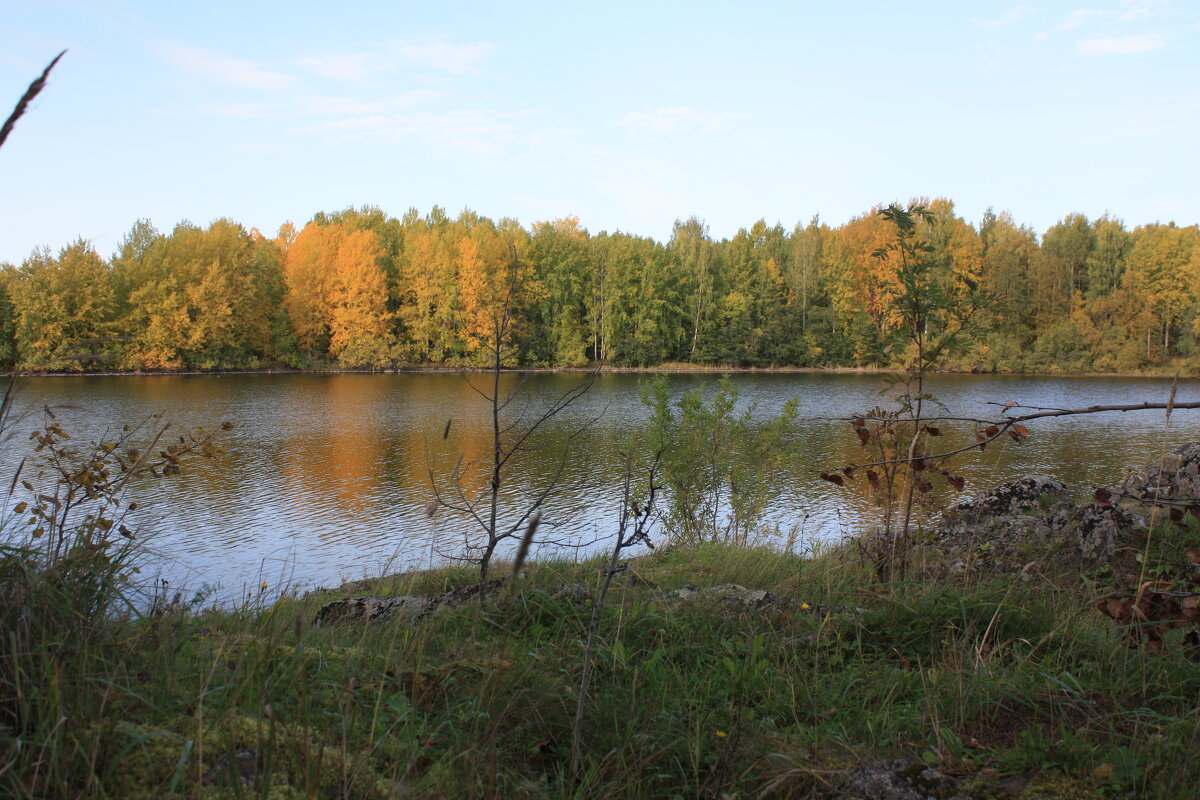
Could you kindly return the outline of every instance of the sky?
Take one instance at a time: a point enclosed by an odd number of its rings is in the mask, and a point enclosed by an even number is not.
[[[302,225],[317,212],[370,204],[396,216],[434,206],[532,222],[577,215],[586,228],[669,238],[674,221],[696,215],[721,239],[761,219],[789,227],[814,215],[835,226],[883,202],[945,196],[973,223],[991,206],[1042,232],[1069,213],[1110,214],[1128,224],[1200,222],[1200,3],[1195,0],[1090,0],[1016,3],[937,0],[833,2],[465,2],[121,2],[4,0],[0,23],[0,104],[6,112],[59,49],[69,49],[47,86],[0,151],[0,262],[20,263],[36,246],[59,248],[82,236],[107,257],[139,217],[167,232],[182,219],[203,225],[224,216],[272,235],[285,220]]]

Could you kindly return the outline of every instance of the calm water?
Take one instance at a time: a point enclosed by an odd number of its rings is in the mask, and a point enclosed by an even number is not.
[[[237,427],[223,438],[224,455],[173,478],[134,487],[138,518],[151,538],[160,571],[176,585],[216,584],[227,597],[260,583],[320,585],[440,561],[458,554],[474,531],[469,521],[444,509],[428,519],[431,479],[445,485],[457,459],[468,465],[488,458],[488,409],[468,383],[485,379],[448,374],[402,375],[271,375],[54,378],[30,379],[23,385],[19,404],[30,410],[43,404],[80,406],[56,412],[74,438],[88,440],[160,412],[178,428],[234,421]],[[610,535],[618,511],[621,444],[649,415],[639,398],[638,375],[603,375],[589,394],[531,440],[534,449],[516,462],[503,494],[510,510],[546,484],[556,467],[562,438],[588,420],[599,418],[582,436],[544,519],[543,534],[587,543]],[[1019,447],[1008,442],[958,458],[958,469],[968,480],[966,495],[1030,472],[1051,475],[1088,494],[1095,485],[1114,482],[1164,449],[1200,436],[1200,412],[1181,411],[1165,427],[1162,414],[1146,412],[1044,420],[1031,424],[1032,437]],[[793,437],[797,455],[775,479],[784,492],[771,511],[770,523],[811,540],[837,537],[860,526],[875,508],[858,490],[838,489],[816,476],[862,457],[846,422],[802,421]],[[941,376],[930,387],[954,414],[994,417],[992,402],[1059,407],[1166,400],[1170,381],[1150,379]],[[757,403],[759,416],[773,415],[788,398],[798,397],[801,417],[842,416],[877,405],[884,382],[876,375],[735,375],[743,400]],[[532,414],[579,379],[577,375],[531,375],[511,409]],[[715,377],[671,376],[673,391],[715,382]],[[21,437],[4,447],[9,473],[25,448]],[[1179,401],[1200,399],[1198,381],[1180,382]],[[40,418],[34,415],[20,424],[31,430]],[[441,439],[447,420],[453,420],[449,438]]]

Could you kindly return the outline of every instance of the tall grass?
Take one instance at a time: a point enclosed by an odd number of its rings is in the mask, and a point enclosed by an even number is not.
[[[211,439],[199,434],[150,461],[103,442],[76,449],[84,464],[111,463],[108,484],[81,468],[37,484],[23,513],[6,512],[0,555],[0,798],[401,798],[469,797],[592,798],[835,797],[849,767],[883,757],[912,757],[963,777],[965,791],[983,797],[1004,780],[1025,780],[1037,797],[1191,797],[1200,780],[1200,669],[1177,639],[1158,653],[1128,647],[1124,635],[1091,608],[1100,576],[976,573],[954,581],[913,580],[881,586],[855,548],[832,549],[807,559],[770,549],[715,543],[664,547],[629,563],[601,609],[578,770],[572,768],[572,733],[592,607],[554,589],[565,583],[598,589],[608,565],[599,558],[526,565],[527,577],[489,601],[440,612],[422,622],[312,624],[321,605],[346,593],[328,592],[222,608],[139,601],[135,573],[142,542],[119,533],[129,507],[116,492],[130,470],[175,467],[204,452]],[[804,603],[789,611],[739,611],[668,601],[669,589],[726,582],[769,590]],[[464,567],[413,573],[356,586],[353,593],[433,596],[478,582],[477,571]],[[1143,547],[1146,563],[1170,564],[1197,532],[1163,528]],[[53,420],[42,421],[43,456],[66,465],[66,438],[43,439]],[[8,507],[26,490],[17,478]],[[158,427],[142,433],[162,445]]]

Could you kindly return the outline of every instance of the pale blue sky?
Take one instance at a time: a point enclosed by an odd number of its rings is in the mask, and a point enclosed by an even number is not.
[[[990,205],[1041,231],[1069,212],[1110,213],[1129,223],[1200,221],[1200,6],[1196,0],[1080,0],[1076,2],[735,2],[475,3],[31,2],[4,0],[0,22],[0,102],[6,111],[58,49],[70,48],[46,90],[0,152],[0,260],[19,262],[37,245],[61,246],[82,234],[107,256],[136,219],[147,216],[163,231],[185,218],[202,225],[224,215],[272,234],[285,219],[302,224],[317,211],[371,203],[394,215],[435,205],[530,222],[576,213],[592,232],[619,229],[666,239],[676,217],[701,216],[719,239],[761,218],[789,226],[814,214],[835,225],[881,201],[947,195],[972,222]]]

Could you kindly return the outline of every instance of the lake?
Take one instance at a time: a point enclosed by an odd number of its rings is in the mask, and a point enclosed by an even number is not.
[[[123,426],[160,412],[176,429],[232,421],[237,427],[222,438],[223,456],[185,470],[184,475],[136,484],[130,492],[157,571],[175,586],[216,586],[218,595],[231,598],[265,581],[272,587],[318,585],[437,563],[461,554],[474,529],[470,520],[444,509],[428,518],[432,479],[447,488],[455,463],[469,465],[489,458],[490,411],[470,384],[484,385],[485,375],[419,374],[286,374],[29,378],[20,387],[17,407],[28,414],[11,428],[16,434],[4,447],[5,481],[27,448],[26,433],[39,425],[42,405],[58,406],[58,421],[76,439],[108,439]],[[860,489],[835,487],[817,476],[863,457],[849,424],[829,419],[867,410],[880,403],[884,380],[878,374],[746,373],[731,376],[744,402],[757,404],[756,417],[766,419],[794,396],[802,418],[791,438],[797,455],[773,478],[782,493],[768,514],[769,525],[804,542],[835,539],[869,524],[879,509]],[[564,436],[595,420],[581,435],[546,512],[539,536],[569,539],[589,548],[602,547],[612,533],[619,509],[622,447],[650,415],[638,392],[644,375],[603,374],[585,397],[530,438],[531,450],[516,459],[502,493],[506,510],[524,503],[553,475]],[[1200,436],[1200,412],[1178,410],[1167,425],[1162,412],[1111,413],[1033,421],[1030,438],[1019,446],[1007,440],[957,457],[955,469],[968,480],[963,497],[1032,472],[1060,478],[1086,496],[1099,484],[1112,484],[1169,448]],[[994,417],[1006,401],[1051,408],[1167,400],[1171,381],[1159,379],[948,375],[933,377],[928,388],[956,415]],[[581,379],[577,373],[530,374],[508,411],[531,415]],[[673,392],[716,383],[716,375],[678,374],[667,377]],[[1178,401],[1200,400],[1200,381],[1180,381]],[[542,556],[573,552],[542,547]],[[504,375],[506,386],[516,387],[517,375]]]

